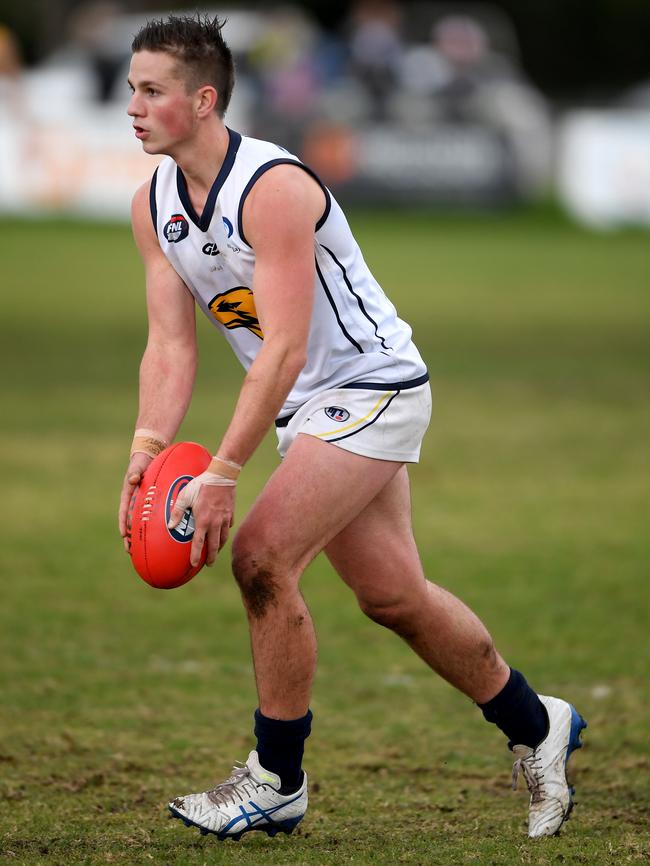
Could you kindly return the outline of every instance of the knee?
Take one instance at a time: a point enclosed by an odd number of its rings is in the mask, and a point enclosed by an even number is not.
[[[250,527],[243,525],[235,536],[232,547],[231,560],[232,571],[249,614],[256,618],[262,618],[271,607],[278,607],[283,600],[287,601],[297,593],[301,569],[291,557],[286,544],[273,532],[266,532],[264,527]]]
[[[395,632],[407,640],[414,630],[414,623],[415,611],[404,600],[396,598],[377,599],[371,598],[358,598],[359,605],[364,614],[372,620],[382,626]]]
[[[253,545],[246,534],[240,532],[235,537],[232,547],[232,571],[241,593],[245,605],[250,615],[256,618],[261,618],[266,614],[269,608],[277,606],[280,587],[279,570],[276,560],[271,551],[258,543]]]

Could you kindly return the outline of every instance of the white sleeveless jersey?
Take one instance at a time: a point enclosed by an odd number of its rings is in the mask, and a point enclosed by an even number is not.
[[[325,193],[326,207],[316,226],[314,248],[316,272],[314,304],[307,349],[307,360],[280,414],[284,419],[317,394],[335,387],[360,387],[392,390],[422,385],[428,378],[424,364],[411,338],[411,328],[397,317],[396,311],[368,269],[341,208],[313,172],[281,147],[228,130],[230,139],[227,154],[209,194],[202,215],[198,215],[191,204],[184,175],[171,157],[164,159],[153,176],[150,191],[151,214],[161,250],[188,287],[210,322],[223,333],[246,370],[252,364],[265,338],[256,312],[253,285],[255,254],[245,236],[242,220],[243,205],[253,185],[265,171],[279,164],[296,164],[316,179]]]

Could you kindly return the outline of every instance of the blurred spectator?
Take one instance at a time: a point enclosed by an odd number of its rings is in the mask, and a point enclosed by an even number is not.
[[[0,24],[0,78],[16,80],[20,75],[22,67],[21,55],[17,40],[12,32],[4,25]]]
[[[402,83],[410,98],[404,98],[402,105],[402,122],[475,124],[493,129],[503,134],[513,152],[522,192],[540,191],[548,181],[550,172],[552,131],[549,113],[543,97],[526,82],[520,72],[510,59],[492,50],[488,33],[478,21],[468,15],[449,15],[441,18],[434,24],[429,45],[415,47],[406,54],[402,68]]]
[[[268,14],[261,37],[248,53],[248,59],[252,69],[258,73],[264,100],[269,109],[284,115],[303,115],[308,111],[313,102],[318,86],[313,60],[316,37],[314,29],[304,14],[296,8],[287,7],[274,10]]]
[[[478,22],[467,16],[450,16],[441,19],[433,28],[433,46],[445,65],[446,71],[445,80],[440,82],[436,96],[441,113],[451,119],[472,118],[476,113],[475,101],[481,90],[493,82],[511,80],[516,76],[507,59],[491,52],[487,33]]]
[[[15,115],[22,112],[23,100],[20,95],[22,88],[22,58],[18,42],[13,33],[8,27],[0,24],[0,110],[4,106]]]
[[[97,99],[102,103],[110,101],[116,79],[121,70],[124,59],[129,56],[129,46],[122,41],[116,23],[123,11],[121,4],[112,0],[96,0],[83,4],[72,14],[69,30],[73,42],[87,60],[94,76]]]
[[[9,92],[19,80],[22,70],[22,61],[20,49],[17,41],[12,31],[4,25],[0,24],[0,97],[3,91]]]
[[[389,113],[389,101],[398,83],[403,53],[403,48],[400,30],[401,13],[398,4],[389,0],[359,0],[353,8],[351,16],[352,27],[349,47],[352,70],[365,90],[370,101],[370,119],[377,122],[386,120]]]
[[[484,87],[496,81],[516,80],[517,74],[509,59],[491,52],[488,34],[479,22],[468,16],[453,15],[442,18],[432,27],[430,44],[415,47],[406,54],[402,70],[402,82],[408,90],[433,99],[437,116],[455,120],[474,119],[477,111],[477,97]]]
[[[294,7],[280,7],[270,11],[265,15],[264,24],[256,41],[250,46],[244,61],[246,71],[251,74],[256,94],[253,115],[254,131],[259,134],[271,135],[267,130],[276,130],[275,134],[286,144],[290,144],[296,131],[311,117],[320,87],[317,65],[315,59],[317,48],[317,33],[311,22],[302,11]]]
[[[326,36],[311,20],[303,10],[291,5],[269,10],[264,16],[263,24],[248,49],[238,60],[239,74],[249,78],[255,93],[252,114],[253,131],[261,136],[280,140],[289,148],[296,147],[301,139],[303,129],[318,117],[324,90],[341,75],[343,64],[343,51],[334,39]]]

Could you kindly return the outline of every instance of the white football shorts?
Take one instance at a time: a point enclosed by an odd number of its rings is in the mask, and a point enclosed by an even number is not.
[[[307,434],[357,454],[376,459],[418,463],[422,440],[431,419],[431,394],[429,382],[421,385],[401,390],[375,390],[353,387],[331,389],[324,391],[307,402],[287,422],[277,421],[278,451],[283,458],[298,433]]]

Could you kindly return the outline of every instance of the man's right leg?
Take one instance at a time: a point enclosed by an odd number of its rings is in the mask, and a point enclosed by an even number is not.
[[[173,815],[221,838],[236,838],[252,829],[270,833],[291,831],[307,809],[307,781],[301,769],[304,741],[310,730],[311,715],[308,709],[316,660],[316,641],[311,618],[298,588],[302,571],[318,552],[368,505],[399,470],[401,463],[375,460],[345,451],[309,435],[299,434],[291,446],[281,466],[275,471],[241,526],[233,543],[233,570],[240,587],[249,622],[259,706],[255,716],[256,747],[244,767],[235,769],[232,776],[213,790],[178,798],[169,807]]]

